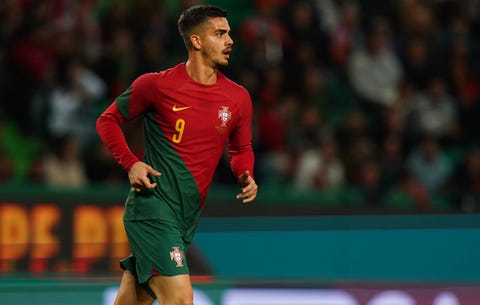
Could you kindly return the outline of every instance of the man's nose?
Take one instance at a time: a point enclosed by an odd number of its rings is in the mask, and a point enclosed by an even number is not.
[[[229,47],[230,46],[234,44],[234,42],[230,35],[229,35],[226,43]]]

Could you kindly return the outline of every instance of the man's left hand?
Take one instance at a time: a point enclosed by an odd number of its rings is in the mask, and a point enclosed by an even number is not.
[[[248,203],[252,201],[256,198],[258,187],[255,181],[251,176],[249,171],[245,171],[242,175],[239,176],[238,181],[239,184],[242,192],[236,196],[237,199],[241,199],[244,203]]]

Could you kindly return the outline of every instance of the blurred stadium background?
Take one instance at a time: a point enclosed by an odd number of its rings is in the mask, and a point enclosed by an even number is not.
[[[197,305],[302,305],[480,305],[480,218],[478,214],[480,194],[480,52],[480,2],[475,0],[223,0],[208,1],[227,8],[235,46],[230,66],[222,71],[249,89],[255,108],[254,145],[256,153],[256,179],[261,189],[256,203],[244,206],[234,200],[237,189],[225,158],[220,163],[189,258]],[[176,19],[183,8],[204,1],[144,0],[2,0],[0,9],[0,305],[46,304],[110,305],[120,279],[118,260],[129,252],[121,220],[128,179],[96,137],[93,123],[104,108],[140,74],[167,68],[187,58],[176,28]],[[137,154],[141,155],[141,121],[134,121],[126,129],[128,141]]]

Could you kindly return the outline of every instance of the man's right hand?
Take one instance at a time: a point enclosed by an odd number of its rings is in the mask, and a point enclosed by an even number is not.
[[[150,166],[143,162],[139,161],[134,163],[130,169],[128,175],[130,184],[136,192],[140,192],[140,191],[153,189],[157,184],[151,182],[148,176],[149,174],[157,177],[161,175],[161,173],[157,171]]]

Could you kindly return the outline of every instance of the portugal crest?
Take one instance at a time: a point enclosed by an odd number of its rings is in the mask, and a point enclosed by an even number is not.
[[[222,109],[219,109],[218,112],[218,118],[220,119],[220,123],[221,123],[219,127],[225,128],[227,127],[227,123],[231,120],[232,113],[229,111],[229,107],[223,106],[222,105]]]
[[[176,262],[176,267],[182,267],[184,266],[182,262],[184,257],[184,253],[178,248],[180,247],[172,247],[173,251],[169,252],[170,253],[170,257],[172,261]]]

